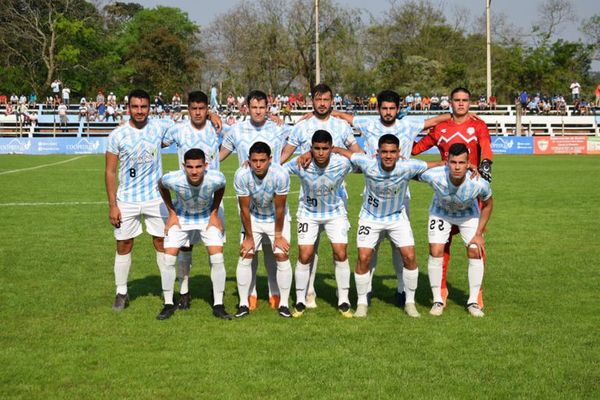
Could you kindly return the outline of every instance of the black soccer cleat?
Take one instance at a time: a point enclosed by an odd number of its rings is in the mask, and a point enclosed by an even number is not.
[[[156,316],[157,320],[165,320],[171,317],[175,312],[177,308],[174,304],[164,304],[164,306],[160,313]]]
[[[397,307],[402,308],[406,307],[405,306],[406,298],[405,292],[400,292],[402,293],[396,292],[395,298]]]
[[[248,315],[249,315],[250,311],[248,306],[239,306],[235,315],[236,318],[242,318]]]
[[[339,311],[341,315],[346,318],[352,318],[353,315],[350,308],[350,304],[349,304],[345,302],[339,305],[338,306],[338,313]]]
[[[226,311],[223,304],[218,304],[213,306],[213,315],[218,318],[226,320],[231,320],[233,317],[229,314]]]
[[[282,317],[287,318],[291,318],[292,316],[290,311],[288,307],[284,306],[280,306],[278,309],[278,314]]]
[[[112,305],[113,310],[117,311],[121,311],[128,307],[129,303],[129,299],[127,294],[117,294],[115,298],[115,300],[113,306]]]
[[[190,309],[191,303],[191,297],[189,291],[188,293],[182,294],[181,295],[178,304],[178,308],[181,310],[186,310]]]

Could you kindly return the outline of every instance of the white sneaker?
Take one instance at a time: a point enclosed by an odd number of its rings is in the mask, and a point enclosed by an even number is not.
[[[306,308],[310,309],[314,309],[317,308],[316,297],[317,297],[315,293],[310,293],[306,295],[306,302],[305,304]]]
[[[358,304],[354,313],[354,317],[361,318],[363,318],[367,316],[368,310],[368,305],[364,304]]]
[[[482,311],[477,303],[472,303],[467,306],[467,309],[471,315],[471,316],[476,317],[484,317],[484,312]]]
[[[416,317],[420,317],[420,313],[418,312],[414,303],[406,303],[404,309],[405,312],[408,316],[416,318]]]
[[[444,310],[444,306],[443,303],[439,302],[435,302],[432,307],[429,313],[434,316],[440,316],[442,315]]]

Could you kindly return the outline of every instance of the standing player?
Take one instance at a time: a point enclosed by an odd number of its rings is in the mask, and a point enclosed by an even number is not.
[[[235,150],[237,154],[240,168],[248,161],[249,148],[256,142],[261,141],[269,145],[275,162],[279,163],[279,157],[283,143],[288,134],[288,126],[280,126],[267,119],[267,96],[263,91],[253,90],[248,95],[246,101],[249,107],[250,119],[234,125],[225,137],[220,149],[220,161],[224,160]],[[267,270],[269,289],[269,301],[272,308],[277,309],[279,305],[280,295],[277,285],[277,263],[272,249],[267,247],[263,251],[265,259],[265,266]],[[255,256],[252,266],[253,271],[250,292],[249,307],[251,311],[257,307],[256,274],[258,262]]]
[[[176,277],[175,265],[180,247],[188,247],[197,241],[201,241],[206,247],[209,255],[209,260],[213,290],[213,315],[219,318],[226,319],[232,318],[225,310],[223,303],[223,295],[225,287],[226,275],[223,252],[223,227],[218,214],[219,206],[222,200],[225,188],[225,176],[217,170],[207,170],[206,158],[204,152],[199,149],[190,149],[184,155],[184,171],[180,170],[165,174],[158,183],[158,188],[168,211],[169,215],[165,228],[165,265],[161,273],[161,277],[164,299],[164,307],[156,318],[162,320],[171,317],[176,309],[173,300],[174,285]],[[174,191],[176,195],[176,205],[173,204],[170,191]]]
[[[479,172],[484,179],[491,183],[492,173],[491,167],[493,154],[491,148],[489,132],[486,123],[480,120],[471,118],[469,114],[470,100],[470,92],[465,88],[457,88],[452,91],[450,98],[452,109],[452,119],[436,125],[432,132],[415,144],[412,150],[413,155],[419,154],[434,146],[437,146],[444,161],[448,160],[448,152],[451,145],[455,143],[465,143],[469,151],[469,161],[472,166],[479,166]],[[444,249],[443,274],[441,287],[443,303],[446,304],[448,293],[446,281],[447,269],[449,264],[452,235],[459,232],[455,226]],[[483,302],[482,291],[479,292],[478,305],[483,309]]]
[[[327,85],[322,83],[317,85],[312,89],[311,94],[313,106],[312,118],[302,121],[295,125],[283,149],[281,156],[281,163],[287,161],[298,148],[303,154],[311,150],[311,141],[314,133],[319,130],[324,130],[330,133],[333,139],[333,146],[347,148],[354,152],[362,152],[353,134],[351,127],[343,120],[335,117],[331,115],[332,110],[333,96],[331,88]],[[316,293],[314,287],[314,282],[316,275],[318,256],[317,251],[315,251],[315,256],[310,269],[310,279],[306,303],[307,308],[316,308]],[[345,204],[347,200],[347,194],[345,188],[341,185],[340,192]],[[303,193],[300,193],[300,199],[303,199]]]
[[[428,262],[428,269],[430,282],[433,294],[433,305],[429,314],[439,316],[443,313],[444,303],[441,292],[442,270],[444,247],[449,238],[453,226],[457,226],[464,242],[467,247],[468,263],[469,298],[467,302],[467,308],[471,315],[477,317],[485,316],[477,301],[484,274],[484,241],[483,234],[491,214],[493,201],[491,189],[489,183],[482,179],[470,179],[468,152],[467,146],[462,143],[456,143],[449,147],[448,166],[431,169],[420,175],[419,179],[430,184],[434,190],[434,195],[429,211],[428,233],[430,246],[430,254]],[[481,199],[481,212],[477,199]]]
[[[166,132],[162,140],[164,148],[174,143],[176,144],[180,168],[184,169],[184,156],[187,151],[193,148],[201,149],[204,153],[206,158],[205,162],[208,170],[219,170],[220,163],[219,158],[219,137],[214,126],[220,127],[220,118],[214,114],[209,113],[207,95],[201,91],[195,91],[188,94],[188,108],[189,120],[172,126]],[[181,247],[179,254],[178,277],[180,288],[180,296],[178,307],[185,310],[190,308],[191,298],[189,291],[189,278],[192,262],[192,247]],[[223,208],[221,205],[220,210],[221,221],[225,221],[222,215]],[[211,123],[207,123],[211,116]]]
[[[295,275],[296,293],[296,303],[294,317],[300,317],[306,309],[306,297],[310,276],[310,265],[315,252],[315,244],[320,229],[324,229],[331,243],[335,267],[335,274],[338,296],[338,311],[345,317],[351,317],[350,304],[348,295],[350,283],[350,270],[347,255],[347,234],[349,227],[344,200],[340,194],[340,189],[346,176],[352,169],[349,161],[343,157],[331,154],[333,140],[331,134],[324,130],[317,130],[312,137],[311,155],[312,159],[307,168],[300,167],[296,159],[284,164],[290,174],[297,175],[300,179],[303,196],[300,200],[297,215],[298,246],[299,252]]]
[[[277,262],[277,283],[280,293],[280,299],[278,309],[279,315],[287,318],[291,317],[288,302],[292,279],[292,270],[288,255],[289,250],[290,232],[289,218],[287,218],[286,199],[289,191],[290,181],[288,172],[277,163],[272,164],[271,148],[265,142],[255,142],[249,149],[249,161],[250,167],[240,167],[235,174],[234,185],[238,198],[241,220],[245,234],[241,246],[236,276],[240,301],[236,317],[243,317],[249,314],[249,306],[248,297],[252,274],[251,264],[254,254],[260,245],[272,248]]]
[[[359,218],[357,237],[358,259],[355,276],[358,298],[355,317],[366,317],[368,309],[368,295],[370,278],[369,267],[374,249],[382,238],[386,235],[399,250],[404,264],[402,275],[406,297],[404,310],[410,317],[420,317],[415,305],[415,294],[418,282],[418,271],[416,260],[413,234],[404,203],[409,180],[426,171],[428,167],[438,165],[440,163],[428,163],[418,160],[398,160],[400,156],[399,139],[390,133],[380,137],[378,141],[378,157],[374,158],[360,154],[353,154],[346,149],[335,148],[334,152],[342,155],[349,159],[355,167],[362,171],[365,177],[364,199]]]
[[[109,221],[115,227],[116,251],[114,269],[117,296],[112,308],[119,311],[128,306],[127,282],[131,263],[131,253],[135,238],[142,233],[141,221],[143,216],[147,231],[153,238],[153,242],[156,252],[156,261],[159,269],[163,270],[164,254],[163,242],[165,209],[156,185],[162,173],[162,166],[160,149],[164,128],[159,124],[149,119],[150,101],[148,93],[142,90],[134,90],[129,94],[128,108],[130,116],[129,121],[113,130],[109,136],[106,155],[105,182],[109,206]],[[116,178],[117,164],[119,168],[119,183],[117,191]]]

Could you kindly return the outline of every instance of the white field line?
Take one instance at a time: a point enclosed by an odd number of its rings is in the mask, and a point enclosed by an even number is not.
[[[0,172],[0,175],[4,175],[14,173],[34,170],[46,167],[58,165],[66,163],[80,159],[87,156],[80,156],[54,163],[40,165],[33,167],[24,168],[5,171]]]

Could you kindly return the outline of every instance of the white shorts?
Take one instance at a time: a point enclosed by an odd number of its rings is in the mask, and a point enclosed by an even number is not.
[[[383,238],[388,237],[396,248],[414,246],[414,239],[412,230],[409,219],[407,217],[405,212],[403,211],[399,220],[388,222],[377,222],[364,219],[359,219],[359,223],[357,233],[357,247],[370,248],[374,249]]]
[[[255,252],[261,251],[264,244],[273,247],[275,230],[275,222],[260,222],[251,217],[252,230],[255,244]],[[282,235],[290,244],[291,238],[291,234],[290,223],[287,218],[284,218]],[[273,254],[284,254],[284,252],[278,248],[273,250]],[[242,226],[241,238],[240,243],[245,239],[245,232]]]
[[[346,216],[339,216],[331,219],[322,221],[299,217],[297,223],[298,245],[315,245],[317,239],[321,228],[324,229],[331,243],[336,243],[347,244],[348,241],[347,236],[350,225]]]
[[[158,237],[164,237],[164,231],[165,223],[168,213],[162,199],[151,200],[153,201],[141,202],[126,202],[116,201],[121,213],[121,223],[120,227],[114,229],[114,236],[116,240],[125,240],[134,238],[138,236],[142,233],[142,216],[146,226],[146,230],[150,235]]]
[[[452,229],[452,225],[458,226],[460,234],[464,243],[467,245],[475,235],[479,222],[479,218],[475,217],[471,217],[464,219],[452,219],[439,217],[434,215],[430,215],[428,225],[428,235],[429,243],[434,244],[443,244],[447,243]]]
[[[169,229],[168,233],[164,239],[164,248],[173,248],[190,247],[190,246],[198,243],[202,243],[206,246],[223,246],[223,234],[220,230],[213,226],[207,229],[205,227],[201,229],[182,229],[175,225]]]

